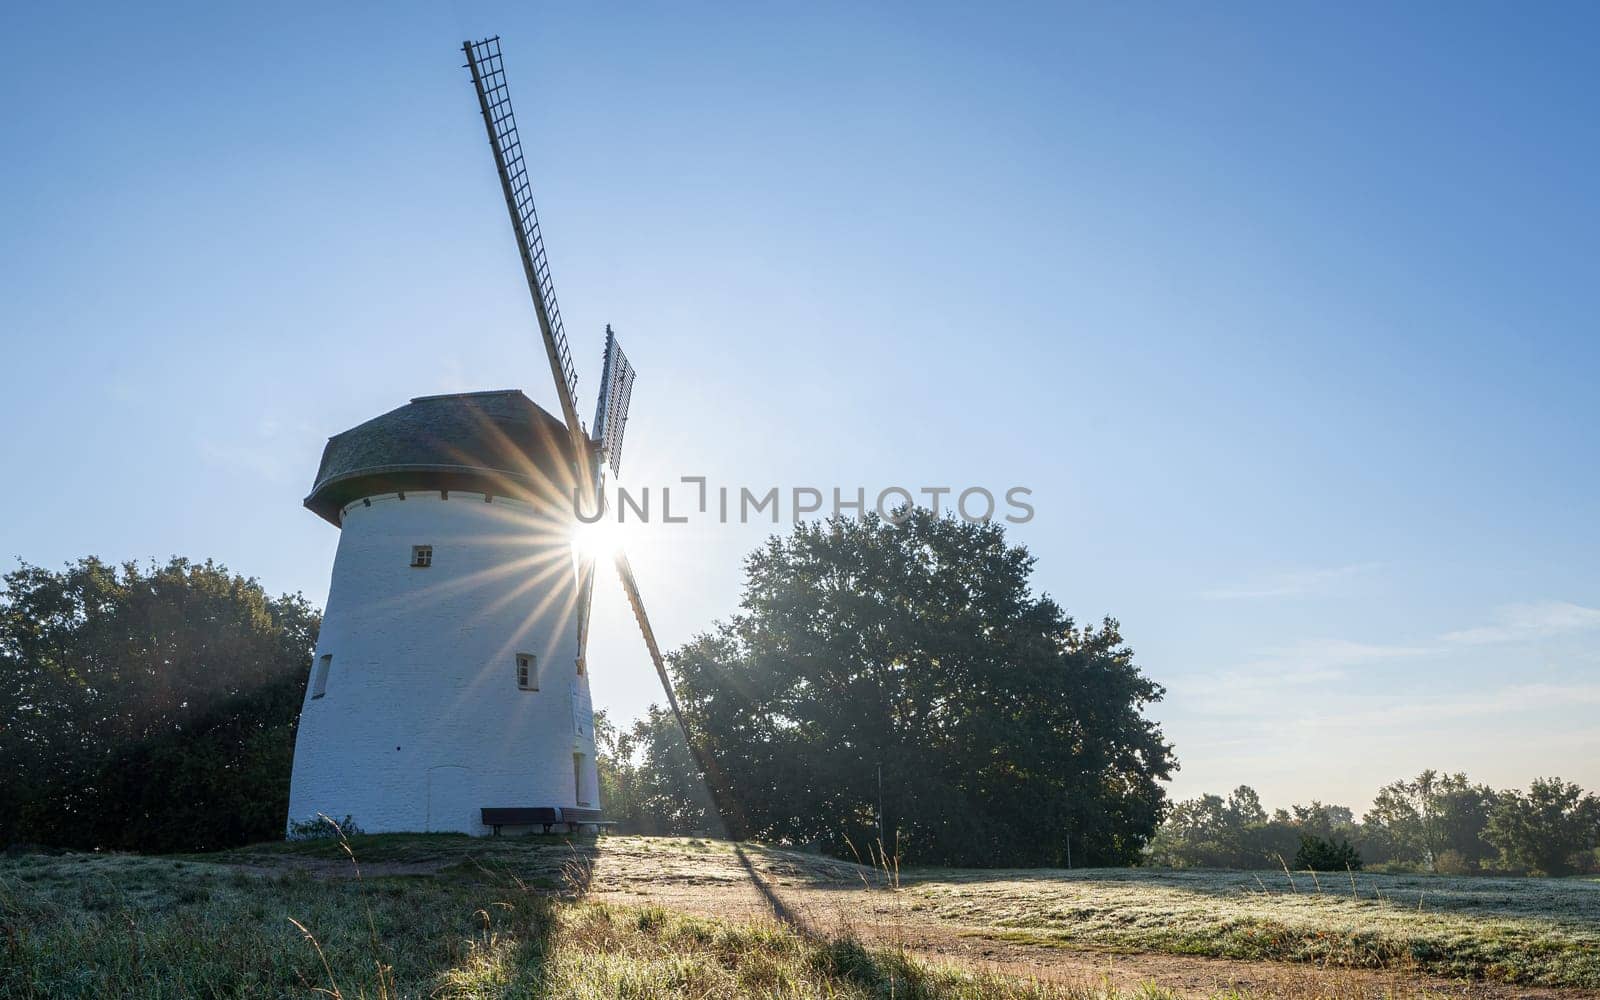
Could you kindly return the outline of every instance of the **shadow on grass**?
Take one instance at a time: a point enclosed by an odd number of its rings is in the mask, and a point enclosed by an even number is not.
[[[817,940],[818,936],[800,916],[787,905],[752,863],[743,845],[735,843],[733,847],[735,855],[747,874],[752,884],[763,897],[777,919],[813,941]]]
[[[852,933],[830,935],[819,932],[805,917],[789,906],[753,863],[745,845],[735,843],[732,849],[752,883],[761,894],[777,920],[791,929],[815,949],[812,959],[818,971],[831,980],[840,980],[854,984],[873,996],[937,995],[939,991],[928,986],[928,973],[903,948],[897,951],[870,948]],[[783,857],[781,853],[752,847],[766,859]],[[829,882],[824,888],[843,887]]]
[[[341,983],[340,971],[313,932],[295,920],[327,977],[325,986],[302,977],[302,985],[342,1000],[344,996],[478,995],[508,987],[518,993],[535,994],[544,984],[559,921],[559,896],[580,897],[589,889],[596,853],[567,844],[568,856],[560,868],[560,893],[551,893],[549,883],[519,870],[514,852],[469,855],[452,870],[461,877],[419,882],[409,875],[363,875],[356,841],[342,838],[339,842],[355,874],[328,891],[344,896],[341,908],[350,918],[343,928],[340,966],[352,983]],[[366,961],[356,958],[365,943]]]

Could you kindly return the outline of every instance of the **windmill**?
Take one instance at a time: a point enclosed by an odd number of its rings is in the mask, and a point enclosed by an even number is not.
[[[605,470],[618,473],[635,372],[608,325],[593,432],[579,418],[578,384],[510,100],[498,36],[463,45],[559,404],[558,419],[515,390],[426,396],[330,438],[306,506],[341,529],[339,547],[297,737],[288,829],[317,815],[350,816],[367,832],[434,830],[480,834],[503,827],[575,827],[602,822],[586,661],[597,555],[571,549],[571,534],[580,509],[592,515],[603,504]],[[678,726],[685,722],[626,553],[618,548],[610,556]],[[690,749],[720,804],[722,784],[684,727]]]

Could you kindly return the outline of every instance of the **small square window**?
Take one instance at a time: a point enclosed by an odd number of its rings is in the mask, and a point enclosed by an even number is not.
[[[517,684],[520,690],[538,691],[538,681],[536,665],[536,657],[532,654],[516,654],[516,668]]]
[[[413,545],[412,550],[412,556],[410,565],[415,568],[426,568],[431,566],[433,550],[431,545]]]

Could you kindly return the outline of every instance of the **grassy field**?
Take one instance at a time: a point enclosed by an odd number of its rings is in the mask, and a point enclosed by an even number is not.
[[[655,908],[625,908],[561,901],[490,874],[480,879],[383,877],[323,883],[304,873],[259,877],[220,866],[159,860],[78,859],[32,865],[7,874],[31,885],[21,893],[11,885],[3,898],[8,945],[0,993],[9,997],[259,997],[263,996],[594,997],[803,997],[956,996],[1001,999],[1056,995],[1021,983],[936,969],[892,953],[870,951],[851,941],[811,942],[772,923],[738,925],[687,918]]]
[[[340,862],[338,848],[330,844],[280,845],[208,859],[87,855],[29,856],[0,860],[0,934],[4,940],[0,997],[469,997],[808,998],[955,997],[976,1000],[1113,997],[1108,991],[1032,983],[925,963],[893,949],[871,949],[848,937],[814,940],[771,921],[701,920],[653,907],[622,907],[582,901],[579,892],[588,874],[587,852],[561,844],[506,840],[487,845],[451,838],[356,838],[377,872],[401,864],[428,867],[430,872],[327,876],[325,869],[273,861]],[[662,853],[693,855],[671,846]]]
[[[1045,955],[1058,950],[1174,953],[1439,973],[1477,980],[1600,988],[1600,885],[1590,881],[1482,880],[1360,875],[1321,879],[1263,873],[907,871],[896,889],[866,868],[753,846],[684,839],[615,837],[571,845],[561,838],[355,837],[361,878],[338,843],[273,844],[203,857],[28,855],[0,859],[0,997],[340,996],[555,997],[1103,997],[1114,992],[1103,984],[1040,983],[924,961],[906,943],[933,935],[993,942]],[[857,934],[852,919],[791,929],[749,909],[753,882],[771,899],[805,913],[873,914],[877,934]],[[1270,995],[1357,996],[1331,977],[1326,993],[1299,985]],[[1397,991],[1390,983],[1371,995],[1421,995],[1425,987]]]
[[[1410,967],[1436,975],[1554,986],[1600,987],[1600,882],[1588,880],[1502,879],[1369,875],[1357,873],[1211,872],[1144,870],[1091,870],[1070,872],[913,872],[903,892],[944,919],[993,926],[1009,939],[1059,946],[1091,945],[1133,951],[1157,951],[1242,959],[1271,959],[1360,968]]]

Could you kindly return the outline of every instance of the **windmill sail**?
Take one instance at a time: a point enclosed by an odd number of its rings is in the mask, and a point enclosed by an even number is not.
[[[478,42],[464,42],[463,46],[510,217],[564,418],[570,436],[578,481],[586,489],[585,510],[593,510],[603,502],[602,469],[591,463],[597,449],[615,472],[620,465],[621,445],[635,373],[608,326],[604,373],[597,408],[594,439],[589,438],[577,413],[577,380],[554,287],[507,87],[499,37],[495,36]],[[743,835],[742,817],[727,812],[733,804],[719,768],[705,753],[688,728],[650,624],[627,556],[619,550],[614,557],[618,573],[674,716],[701,772],[705,775],[719,816],[735,836]],[[594,573],[594,559],[586,556],[578,568],[578,652],[580,667],[586,654]]]
[[[594,436],[600,446],[602,457],[609,465],[614,476],[620,474],[621,443],[625,427],[635,373],[608,324],[601,385],[594,427]]]
[[[739,839],[747,835],[741,814],[729,810],[736,806],[723,776],[714,759],[704,751],[687,725],[666,666],[644,607],[641,594],[629,560],[625,552],[617,550],[614,559],[618,574],[676,721],[697,767],[705,778],[715,809],[731,837]]]
[[[508,90],[499,40],[497,36],[477,42],[467,42],[463,45],[504,194],[564,418],[582,463],[587,464],[587,437],[577,411],[577,379],[555,291]]]

